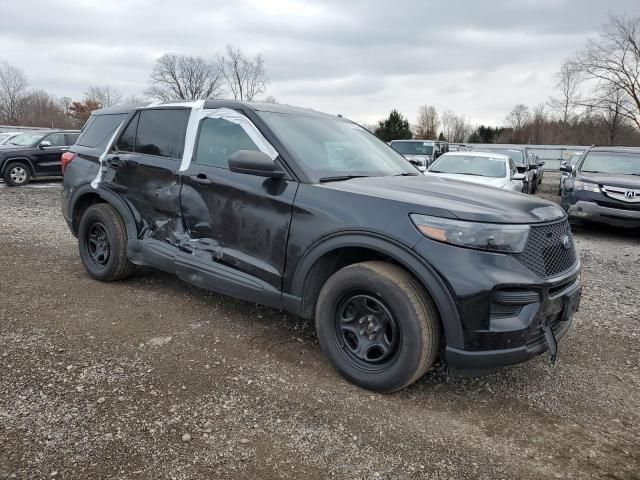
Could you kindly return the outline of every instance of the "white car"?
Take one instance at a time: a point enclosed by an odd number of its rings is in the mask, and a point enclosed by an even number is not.
[[[518,172],[513,160],[506,155],[501,154],[470,151],[450,152],[441,156],[430,166],[424,175],[447,178],[509,190],[522,193],[523,187],[524,174]]]
[[[22,133],[24,133],[24,131],[6,131],[4,132],[0,132],[0,145],[7,143],[10,140],[16,136]]]

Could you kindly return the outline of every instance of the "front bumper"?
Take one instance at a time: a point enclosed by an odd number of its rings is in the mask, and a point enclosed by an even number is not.
[[[571,220],[576,220],[601,223],[615,227],[628,228],[640,228],[640,210],[630,210],[615,208],[603,207],[594,202],[581,200],[568,207],[567,214]]]
[[[569,330],[576,304],[566,302],[580,296],[580,263],[578,258],[569,269],[549,278],[541,277],[513,255],[494,253],[456,247],[425,239],[416,244],[416,251],[428,260],[447,285],[456,306],[458,318],[441,317],[446,340],[445,359],[450,373],[454,375],[481,375],[500,367],[522,362],[547,351],[553,352],[558,340]],[[551,344],[543,328],[552,329],[556,341]]]
[[[548,351],[552,354],[552,358],[554,362],[558,354],[558,342],[568,331],[572,323],[574,313],[578,310],[581,292],[578,280],[568,285],[566,289],[546,301],[547,307],[543,306],[525,335],[525,343],[519,347],[477,351],[469,351],[447,346],[445,351],[449,374],[459,376],[476,376],[490,373],[499,367],[521,363]],[[545,325],[552,333],[552,339],[545,335]],[[563,306],[560,310],[554,309],[553,304]]]

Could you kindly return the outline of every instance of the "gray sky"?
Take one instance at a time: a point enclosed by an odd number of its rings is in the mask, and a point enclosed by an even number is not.
[[[474,123],[500,124],[514,103],[535,104],[546,101],[553,88],[553,75],[564,58],[580,47],[607,19],[607,13],[640,16],[640,0],[453,0],[439,1],[417,0],[316,0],[304,2],[293,0],[22,0],[4,2],[0,11],[0,59],[23,68],[32,87],[45,89],[56,95],[79,98],[89,84],[111,84],[125,94],[142,94],[155,59],[165,52],[182,53],[214,58],[229,42],[249,53],[262,52],[271,81],[268,92],[281,102],[340,114],[361,122],[374,122],[396,107],[414,122],[419,105],[429,104],[465,115]]]

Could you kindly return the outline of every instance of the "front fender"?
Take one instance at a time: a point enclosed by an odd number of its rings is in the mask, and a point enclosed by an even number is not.
[[[316,243],[304,254],[293,275],[290,293],[291,297],[302,299],[305,285],[312,268],[321,257],[330,252],[341,248],[356,247],[371,249],[391,258],[418,278],[433,300],[438,310],[443,326],[447,345],[463,348],[463,335],[458,312],[452,297],[445,283],[434,269],[423,259],[407,246],[382,235],[362,232],[343,232],[328,236]]]

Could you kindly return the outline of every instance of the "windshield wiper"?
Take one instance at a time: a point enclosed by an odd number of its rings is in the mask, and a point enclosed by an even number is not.
[[[329,176],[320,178],[319,181],[320,183],[324,183],[336,181],[342,181],[356,178],[360,178],[367,177],[367,175],[342,175],[338,176]]]
[[[402,176],[417,176],[421,175],[417,173],[405,172],[404,173],[400,173],[392,176],[395,176],[393,177]]]

